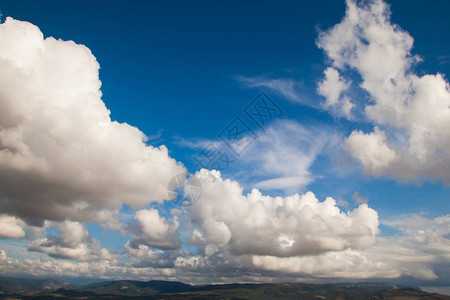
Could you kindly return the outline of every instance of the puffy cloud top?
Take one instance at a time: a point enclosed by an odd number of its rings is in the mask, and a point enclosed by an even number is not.
[[[373,102],[365,106],[366,115],[378,126],[371,134],[355,130],[349,137],[346,143],[347,150],[361,163],[368,174],[379,176],[388,176],[405,180],[416,180],[420,178],[442,181],[446,184],[450,184],[450,130],[450,95],[449,84],[441,74],[419,76],[413,73],[413,68],[421,59],[412,54],[413,38],[397,25],[391,23],[389,6],[381,0],[369,1],[359,4],[352,0],[347,0],[347,10],[344,19],[328,31],[322,32],[318,40],[319,47],[323,49],[331,59],[335,68],[346,71],[350,69],[358,72],[362,79],[360,85],[372,98]],[[341,89],[343,78],[331,84],[328,74],[326,80],[337,90]]]
[[[163,249],[178,249],[182,244],[177,232],[179,225],[177,216],[173,216],[172,222],[169,224],[165,217],[161,217],[157,209],[144,209],[136,212],[135,218],[140,224],[134,228],[134,232],[135,238],[131,241],[130,246],[138,250],[142,246],[150,246]]]
[[[25,236],[24,226],[25,226],[24,222],[21,220],[13,216],[3,215],[4,214],[0,215],[0,236],[2,237],[13,238],[20,238]]]
[[[167,185],[174,175],[185,172],[184,167],[169,156],[167,148],[163,146],[156,148],[146,144],[146,136],[138,129],[125,123],[118,123],[110,119],[110,113],[101,98],[100,83],[98,75],[99,65],[89,49],[71,41],[57,40],[51,37],[44,39],[38,27],[29,23],[8,18],[0,27],[0,185],[1,211],[19,216],[30,223],[40,223],[44,220],[65,220],[111,222],[123,202],[135,208],[144,206],[153,201],[162,201],[167,198]]]
[[[254,189],[246,196],[242,194],[242,189],[236,181],[222,180],[220,172],[202,169],[194,175],[201,181],[203,189],[201,199],[191,209],[193,221],[202,230],[192,237],[193,241],[216,244],[221,247],[228,246],[234,254],[248,254],[269,255],[282,257],[317,254],[327,251],[338,251],[350,248],[355,249],[364,248],[372,244],[378,231],[378,213],[364,204],[349,213],[341,212],[337,206],[335,200],[329,197],[321,203],[311,191],[301,196],[297,194],[285,198],[265,196],[258,190]]]
[[[341,96],[348,88],[350,86],[350,82],[347,82],[341,78],[339,73],[336,69],[329,67],[324,71],[325,77],[323,81],[318,84],[318,93],[326,98],[326,102],[324,104],[325,108],[332,109],[339,115],[349,118],[351,117],[351,111],[354,105],[347,96]]]

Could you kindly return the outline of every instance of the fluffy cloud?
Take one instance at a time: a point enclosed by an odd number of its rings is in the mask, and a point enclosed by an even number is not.
[[[106,260],[111,260],[115,257],[107,249],[101,248],[99,242],[91,238],[85,225],[77,222],[67,220],[59,223],[53,222],[47,222],[46,227],[56,227],[59,234],[59,237],[48,235],[42,238],[38,238],[30,242],[28,246],[30,250],[45,253],[53,257],[77,260],[79,261]]]
[[[374,175],[381,175],[395,162],[397,153],[386,145],[386,141],[387,139],[385,133],[377,128],[376,128],[372,133],[366,134],[361,131],[353,131],[346,141],[346,147],[352,154],[356,158],[363,163],[365,171]]]
[[[28,23],[8,18],[0,27],[0,187],[1,211],[24,219],[27,223],[39,225],[44,220],[63,220],[67,218],[78,221],[114,222],[113,217],[124,202],[135,208],[144,206],[153,201],[162,201],[167,198],[167,185],[174,175],[185,172],[184,167],[169,157],[167,148],[163,146],[156,148],[146,144],[146,136],[135,127],[111,120],[109,111],[101,99],[100,82],[98,75],[99,65],[88,48],[70,41],[57,40],[51,37],[44,39],[38,27]]]
[[[118,279],[118,277],[125,279],[145,280],[156,279],[174,279],[175,270],[164,268],[157,269],[153,268],[134,268],[126,264],[111,263],[110,261],[102,260],[91,262],[73,262],[53,259],[51,260],[34,260],[30,259],[20,260],[8,257],[4,251],[0,249],[0,274],[17,275],[21,275],[25,274],[29,276],[64,276],[75,277],[73,276],[112,279]]]
[[[24,232],[25,223],[21,220],[13,216],[12,216],[1,214],[0,217],[0,236],[2,237],[13,238],[20,238],[25,236],[25,230]]]
[[[134,238],[128,246],[137,250],[141,249],[141,245],[145,245],[162,249],[171,250],[178,249],[182,244],[177,232],[179,225],[178,217],[175,215],[172,219],[170,225],[167,221],[165,217],[161,217],[157,209],[144,209],[136,212],[135,219],[139,223],[132,226],[132,230]]]
[[[76,262],[57,260],[25,259],[19,260],[8,257],[4,251],[0,250],[0,274],[24,274],[40,276],[75,276],[106,278],[122,278],[146,280],[158,278],[168,280],[173,279],[197,283],[233,281],[286,281],[327,279],[331,280],[344,279],[385,278],[389,279],[414,278],[420,282],[431,281],[445,283],[449,262],[450,245],[449,234],[450,216],[442,216],[429,219],[422,216],[410,215],[391,221],[385,221],[384,225],[393,227],[398,230],[398,234],[392,237],[377,237],[375,243],[363,249],[347,249],[340,251],[327,251],[310,255],[298,255],[287,257],[263,254],[248,254],[236,255],[230,247],[225,247],[212,243],[205,245],[194,252],[154,250],[147,246],[131,247],[129,241],[125,245],[126,251],[132,262],[105,258],[87,262]],[[197,232],[198,243],[201,239],[201,233]],[[286,239],[281,239],[284,245],[288,244]],[[208,242],[204,236],[203,242]]]
[[[363,252],[348,249],[340,252],[330,252],[315,256],[294,257],[284,258],[269,256],[253,256],[253,262],[256,266],[264,270],[269,270],[284,273],[288,273],[306,276],[313,276],[317,278],[351,278],[355,279],[374,278],[397,278],[401,276],[401,271],[392,267],[381,260],[377,261],[372,260],[362,253]]]
[[[140,244],[135,247],[131,246],[131,242],[127,241],[125,248],[128,255],[131,258],[133,267],[141,268],[145,267],[164,268],[173,268],[176,259],[182,257],[182,253],[178,251],[173,251],[153,250],[147,245]]]
[[[391,237],[377,237],[376,243],[366,249],[358,251],[350,249],[338,252],[329,252],[314,256],[282,258],[270,256],[254,256],[253,261],[255,265],[265,270],[270,270],[282,273],[290,273],[300,275],[311,275],[315,277],[356,278],[392,278],[409,277],[428,281],[440,278],[445,279],[450,259],[450,242],[448,238],[450,233],[450,216],[446,215],[430,219],[416,215],[410,215],[391,221],[386,221],[382,224],[398,229],[399,233]]]
[[[357,4],[352,0],[348,0],[346,14],[343,20],[328,31],[321,33],[317,43],[332,60],[334,69],[343,70],[349,69],[358,72],[362,79],[360,85],[371,97],[374,102],[365,106],[365,112],[369,119],[379,126],[371,133],[353,132],[347,141],[346,146],[348,150],[363,166],[367,173],[377,176],[390,176],[407,180],[422,178],[441,181],[450,185],[450,133],[447,129],[450,125],[450,93],[448,84],[441,74],[418,76],[413,73],[413,68],[421,59],[411,54],[414,39],[398,26],[390,22],[390,13],[388,5],[380,0],[376,0],[363,4]]]
[[[392,221],[387,221],[383,224],[396,228],[400,233],[391,237],[379,237],[376,245],[367,250],[367,255],[376,260],[384,260],[385,262],[402,271],[404,275],[429,280],[440,279],[444,280],[448,276],[447,271],[450,266],[450,216],[446,215],[433,218],[426,218],[422,216],[414,215],[408,215]]]
[[[336,69],[329,67],[324,71],[325,77],[323,81],[319,83],[318,88],[318,93],[326,98],[325,108],[335,110],[337,114],[349,118],[351,117],[351,111],[354,106],[351,102],[349,98],[342,95],[349,86],[351,82],[347,82],[340,77],[339,73]]]
[[[358,249],[367,247],[373,243],[378,232],[378,213],[364,204],[350,212],[346,213],[339,210],[334,199],[328,198],[323,202],[319,202],[312,192],[300,196],[296,194],[285,198],[264,196],[259,190],[254,189],[247,195],[242,194],[243,190],[236,181],[222,180],[220,172],[202,169],[194,175],[201,181],[203,190],[201,198],[190,210],[193,222],[199,226],[200,230],[192,239],[200,242],[212,243],[222,247],[228,246],[233,254],[253,254],[286,257],[300,255],[313,255],[328,251],[341,251],[349,248]]]
[[[201,255],[179,257],[175,262],[175,268],[186,271],[212,274],[217,273],[230,275],[238,271],[243,277],[247,274],[261,274],[269,281],[271,277],[279,278],[283,277],[291,279],[295,278],[304,280],[313,279],[358,279],[377,278],[398,279],[403,277],[416,279],[421,282],[433,280],[445,280],[449,264],[449,232],[450,216],[443,216],[429,219],[414,215],[384,224],[395,228],[400,232],[394,237],[377,237],[375,243],[364,249],[347,249],[340,251],[329,251],[308,255],[297,255],[289,257],[283,257],[272,255],[259,255],[249,254],[237,255],[231,252],[229,248],[210,244],[206,245]]]

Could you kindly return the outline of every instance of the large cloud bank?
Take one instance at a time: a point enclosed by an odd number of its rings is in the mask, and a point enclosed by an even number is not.
[[[320,85],[320,92],[327,97],[327,103],[333,104],[342,100],[339,94],[348,87],[342,82],[351,82],[338,71],[346,74],[349,70],[356,71],[363,78],[359,86],[369,94],[373,102],[365,106],[365,111],[368,118],[378,126],[370,133],[355,130],[346,140],[346,148],[362,165],[367,173],[376,176],[386,176],[410,180],[425,179],[440,180],[446,184],[450,184],[450,102],[449,84],[441,74],[419,76],[415,74],[413,68],[421,59],[412,53],[413,38],[390,20],[390,11],[388,5],[380,0],[369,1],[359,4],[352,0],[347,0],[347,10],[344,19],[328,31],[321,33],[317,45],[323,49],[332,61],[332,67],[328,68],[326,78]]]
[[[69,219],[78,221],[112,222],[123,202],[133,207],[142,207],[153,201],[163,201],[167,196],[167,184],[174,175],[185,172],[184,167],[168,156],[168,149],[163,146],[156,148],[146,144],[146,136],[135,127],[110,120],[110,113],[101,98],[99,74],[99,65],[88,48],[70,41],[57,40],[51,37],[44,38],[39,28],[29,23],[8,18],[0,27],[0,205],[2,213],[19,217],[31,224],[41,225],[44,220],[60,220]],[[2,216],[1,222],[12,226],[15,221]],[[14,237],[21,235],[20,230],[15,229]]]
[[[328,198],[320,203],[313,193],[309,192],[301,196],[297,194],[285,198],[265,196],[258,190],[254,188],[248,195],[243,195],[243,190],[236,181],[223,180],[219,171],[210,171],[203,169],[195,174],[202,184],[203,190],[201,200],[191,209],[192,219],[201,229],[194,238],[199,242],[213,243],[220,247],[228,245],[234,254],[254,254],[280,256],[312,255],[328,251],[340,251],[350,248],[357,249],[364,248],[373,243],[378,230],[378,213],[364,204],[349,213],[341,212],[334,199]]]

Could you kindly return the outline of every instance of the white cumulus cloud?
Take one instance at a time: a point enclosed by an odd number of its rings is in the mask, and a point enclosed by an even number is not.
[[[346,148],[363,166],[367,173],[377,176],[386,176],[408,180],[428,179],[433,180],[440,180],[446,184],[450,184],[450,130],[450,94],[449,85],[442,74],[417,76],[413,69],[421,59],[412,54],[413,38],[397,25],[391,23],[389,6],[381,0],[370,1],[359,4],[352,0],[347,0],[347,10],[344,19],[328,31],[320,33],[317,45],[324,50],[332,61],[333,67],[338,70],[354,70],[363,79],[360,83],[361,88],[370,95],[372,101],[364,107],[368,118],[378,126],[371,134],[355,130],[346,141]]]
[[[350,83],[341,78],[340,74],[336,69],[329,67],[324,71],[325,77],[318,85],[318,93],[326,98],[326,102],[324,104],[325,108],[334,110],[337,114],[349,118],[351,117],[351,111],[354,105],[349,98],[342,94],[349,88]]]
[[[130,244],[131,248],[140,249],[141,245],[145,245],[168,250],[178,249],[182,244],[177,232],[179,225],[178,217],[175,214],[169,224],[165,217],[161,217],[158,210],[151,208],[137,211],[134,218],[139,222],[132,229],[134,238]]]
[[[0,236],[2,237],[13,238],[20,238],[25,236],[25,230],[24,232],[25,223],[21,220],[13,216],[6,215],[2,214],[0,214]]]
[[[329,197],[321,203],[311,191],[301,195],[296,194],[285,198],[265,196],[258,190],[254,188],[248,195],[243,195],[243,190],[237,182],[222,179],[220,172],[203,169],[194,175],[202,182],[202,195],[200,199],[190,210],[192,217],[193,223],[199,226],[201,232],[196,234],[196,240],[204,239],[208,243],[213,243],[221,247],[228,246],[233,254],[253,254],[286,257],[300,255],[311,255],[329,251],[341,251],[349,248],[356,249],[366,248],[372,244],[378,231],[378,215],[376,211],[363,204],[348,213],[340,211],[335,200]]]
[[[45,253],[53,257],[69,259],[80,261],[105,260],[111,260],[116,257],[106,249],[101,247],[99,242],[91,238],[85,225],[74,221],[66,220],[62,222],[46,222],[46,227],[55,227],[59,233],[59,237],[50,235],[43,237],[39,237],[31,241],[28,245],[30,250]]]
[[[61,221],[67,218],[76,221],[114,222],[114,216],[124,202],[135,208],[142,207],[151,202],[167,199],[167,185],[174,175],[185,172],[184,167],[169,156],[166,146],[154,147],[146,144],[147,137],[138,129],[125,123],[120,123],[111,120],[110,113],[101,98],[98,62],[87,47],[68,41],[57,40],[52,37],[44,38],[39,28],[29,23],[8,18],[0,27],[0,185],[1,211],[21,218],[28,223],[41,224],[45,220]]]

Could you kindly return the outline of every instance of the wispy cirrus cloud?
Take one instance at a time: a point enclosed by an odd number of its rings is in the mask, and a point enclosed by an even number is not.
[[[176,142],[182,146],[201,151],[213,143],[216,148],[225,151],[230,161],[230,167],[226,173],[232,173],[233,177],[238,179],[250,186],[267,190],[276,190],[283,191],[287,194],[303,191],[306,186],[321,176],[321,174],[312,174],[310,169],[319,155],[328,155],[332,153],[342,138],[336,131],[325,126],[305,126],[293,120],[282,119],[271,122],[263,129],[255,131],[256,137],[238,157],[231,151],[226,143],[219,139],[212,140],[198,139],[184,139],[178,138]],[[253,170],[250,172],[242,172],[242,170]]]
[[[270,90],[280,95],[285,99],[291,102],[306,105],[318,109],[322,107],[319,104],[313,101],[302,92],[304,82],[288,78],[272,78],[268,76],[249,77],[243,76],[238,76],[235,78],[245,86],[253,88],[261,88]]]

